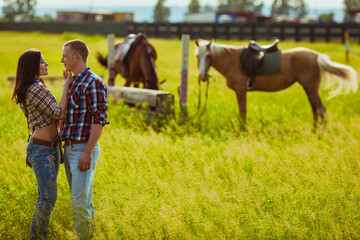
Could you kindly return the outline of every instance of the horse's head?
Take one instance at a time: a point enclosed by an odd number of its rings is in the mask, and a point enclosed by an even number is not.
[[[210,67],[212,64],[212,55],[211,46],[213,42],[211,41],[207,41],[203,40],[197,41],[198,40],[195,41],[196,47],[195,54],[197,58],[199,71],[199,79],[203,81],[206,81],[208,76],[208,71]]]

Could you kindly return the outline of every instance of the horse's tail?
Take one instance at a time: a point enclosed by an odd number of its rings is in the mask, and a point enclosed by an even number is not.
[[[342,64],[331,61],[327,55],[323,54],[319,54],[318,58],[318,62],[319,66],[321,72],[324,77],[325,83],[325,87],[328,88],[335,86],[335,90],[331,91],[329,97],[333,97],[339,94],[343,94],[351,92],[351,91],[356,92],[358,88],[357,73],[352,67]]]
[[[103,56],[100,52],[97,52],[96,54],[96,58],[101,65],[105,67],[107,67],[107,58]]]

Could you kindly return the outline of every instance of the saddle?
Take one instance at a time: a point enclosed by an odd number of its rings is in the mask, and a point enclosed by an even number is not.
[[[279,50],[277,45],[279,41],[277,38],[273,43],[266,45],[259,45],[254,41],[250,42],[248,47],[243,50],[240,57],[240,61],[242,65],[242,67],[243,73],[249,77],[248,84],[248,89],[252,91],[254,87],[255,77],[258,73],[260,68],[264,62],[265,58],[272,53],[278,53],[275,55],[279,55]],[[265,72],[263,70],[262,73],[264,73]]]
[[[115,60],[117,60],[124,61],[124,60],[128,53],[132,45],[138,37],[140,35],[133,34],[129,34],[124,40],[121,44],[119,48],[116,49],[114,54]]]
[[[134,52],[137,45],[144,40],[145,40],[146,36],[141,33],[137,33],[139,34],[129,34],[124,40],[118,48],[116,48],[114,55],[116,61],[120,61],[121,63],[121,69],[120,74],[126,79],[129,71],[129,59],[131,59],[133,52]]]

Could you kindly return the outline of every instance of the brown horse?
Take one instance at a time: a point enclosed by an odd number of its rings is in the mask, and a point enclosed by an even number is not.
[[[141,82],[143,83],[143,88],[152,89],[158,90],[158,77],[155,68],[155,61],[157,57],[156,51],[152,45],[147,41],[146,37],[142,34],[138,34],[136,39],[128,50],[124,59],[115,58],[115,68],[110,70],[109,77],[109,85],[113,86],[116,75],[119,74],[126,79],[125,86],[129,87],[133,83],[135,87],[138,87]],[[120,40],[115,43],[115,55],[120,55],[117,52],[121,51],[122,46],[125,44],[124,40]],[[107,68],[107,58],[103,57],[98,51],[97,56],[98,62]]]
[[[321,100],[318,92],[321,80],[321,76],[327,73],[328,80],[333,83],[333,80],[338,83],[338,87],[330,93],[330,96],[334,96],[340,93],[348,93],[352,90],[356,93],[358,85],[357,75],[352,67],[333,62],[325,55],[303,47],[290,49],[281,51],[280,63],[280,69],[278,72],[269,74],[256,76],[256,80],[252,89],[253,90],[269,92],[278,91],[287,88],[297,81],[303,87],[311,104],[313,116],[313,123],[316,128],[318,116],[319,114],[325,126],[326,120],[326,109]],[[235,91],[238,103],[239,112],[244,120],[246,119],[246,96],[248,89],[248,77],[244,75],[240,69],[240,54],[246,47],[231,46],[202,40],[195,42],[197,47],[195,53],[198,59],[199,77],[202,81],[207,81],[207,73],[210,67],[213,67],[226,78],[227,86]]]

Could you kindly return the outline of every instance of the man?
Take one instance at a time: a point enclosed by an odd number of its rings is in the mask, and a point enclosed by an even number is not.
[[[109,123],[107,120],[107,87],[100,77],[93,73],[87,65],[87,59],[89,52],[88,48],[84,42],[76,39],[66,42],[63,47],[62,57],[61,62],[64,64],[66,72],[72,72],[74,76],[74,80],[69,89],[69,93],[67,110],[62,137],[65,142],[64,149],[64,153],[65,169],[71,193],[71,199],[74,216],[75,228],[78,233],[80,239],[89,239],[93,237],[95,232],[95,210],[92,201],[94,171],[100,154],[99,140],[104,125]]]

